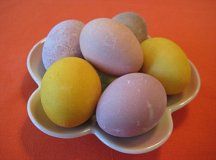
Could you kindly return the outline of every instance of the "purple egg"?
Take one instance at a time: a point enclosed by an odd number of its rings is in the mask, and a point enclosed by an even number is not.
[[[118,76],[133,72],[137,72],[142,66],[143,62],[143,55],[141,47],[137,39],[130,29],[129,30],[126,26],[119,23],[114,20],[106,18],[100,18],[91,21],[85,25],[81,33],[80,38],[80,45],[82,53],[85,59],[89,61],[99,70],[105,73],[110,75],[114,75]]]
[[[75,56],[76,57],[82,57],[79,42],[80,33],[84,25],[83,23],[77,20],[66,20],[54,26],[48,34],[45,41],[42,52],[42,59],[44,66],[46,69],[56,61],[62,58]]]
[[[113,81],[106,89],[103,93],[98,103],[96,113],[96,118],[100,128],[109,134],[119,137],[130,137],[139,135],[144,133],[148,131],[154,127],[158,123],[164,112],[167,104],[167,98],[165,90],[162,85],[158,80],[151,76],[143,73],[132,73],[123,76]]]
[[[137,13],[131,12],[122,12],[124,13],[120,13],[113,17],[113,19],[122,24],[126,25],[135,35],[139,41],[140,43],[144,41],[146,38],[147,40],[147,29],[145,20],[139,15]]]

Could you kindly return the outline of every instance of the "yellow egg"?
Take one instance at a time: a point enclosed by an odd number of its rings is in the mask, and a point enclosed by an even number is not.
[[[146,73],[151,75],[157,78],[163,85],[165,89],[167,94],[170,95],[177,94],[183,91],[190,81],[191,77],[191,70],[190,65],[186,56],[184,52],[177,44],[170,40],[163,38],[151,38],[142,42],[142,44],[141,44],[144,56],[144,62],[142,70]]]
[[[47,71],[44,76],[42,80],[40,93],[42,106],[49,119],[57,125],[64,127],[74,127],[79,125],[83,123],[89,119],[93,113],[101,93],[101,83],[98,75],[95,69],[86,61],[80,58],[72,57],[68,58],[64,58],[54,63]]]

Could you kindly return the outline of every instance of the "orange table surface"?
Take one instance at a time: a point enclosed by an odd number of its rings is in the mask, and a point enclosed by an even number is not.
[[[64,0],[60,1],[50,0],[39,1],[35,0],[0,0],[0,160],[23,159],[31,159],[35,160],[40,159],[53,160],[58,159],[85,160],[138,160],[143,159],[148,160],[167,159],[176,160],[192,159],[199,160],[216,160],[216,55],[216,1],[212,0],[152,0],[148,1],[130,0],[104,0],[80,1]],[[148,26],[148,31],[151,36],[158,36],[170,38],[178,43],[185,51],[190,60],[196,65],[201,76],[202,84],[201,89],[196,99],[182,109],[173,114],[174,130],[170,138],[163,146],[156,150],[146,154],[134,155],[130,155],[117,152],[109,148],[103,144],[93,135],[88,135],[80,138],[72,139],[57,139],[46,135],[39,131],[30,121],[27,115],[26,106],[27,101],[32,92],[36,89],[36,85],[31,78],[26,67],[26,60],[28,52],[35,43],[46,36],[49,30],[57,23],[63,20],[70,19],[77,19],[86,22],[98,17],[111,17],[122,11],[133,11],[137,12],[145,18]]]

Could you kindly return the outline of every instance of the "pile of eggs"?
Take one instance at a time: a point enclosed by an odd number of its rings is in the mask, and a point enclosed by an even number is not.
[[[143,18],[137,14],[132,12],[125,12],[117,15],[111,19],[107,18],[101,18],[95,19],[85,24],[77,20],[66,20],[54,26],[48,34],[42,50],[42,60],[46,71],[42,80],[40,91],[41,102],[44,110],[47,116],[52,122],[61,127],[69,128],[78,126],[86,122],[92,115],[96,114],[96,119],[100,128],[109,134],[119,137],[130,137],[142,134],[150,130],[157,125],[165,110],[167,105],[167,95],[173,95],[181,93],[187,86],[190,81],[191,75],[190,65],[184,51],[175,43],[165,38],[148,38],[147,33],[146,24]]]

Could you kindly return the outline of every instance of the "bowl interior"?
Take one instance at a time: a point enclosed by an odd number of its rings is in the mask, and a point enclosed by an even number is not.
[[[171,114],[171,112],[175,111],[179,109],[184,106],[192,100],[198,92],[200,87],[200,80],[199,75],[194,65],[190,61],[192,72],[192,81],[184,91],[183,93],[176,95],[172,96],[168,96],[168,106],[163,116],[157,126],[148,132],[142,135],[130,138],[120,138],[112,136],[104,132],[97,124],[94,115],[90,120],[83,124],[77,127],[73,128],[63,128],[57,126],[49,120],[45,113],[41,104],[40,99],[39,93],[41,80],[45,72],[45,68],[43,67],[41,55],[43,46],[45,39],[40,41],[33,47],[28,56],[27,65],[29,71],[34,81],[40,86],[34,92],[29,99],[27,108],[28,110],[28,114],[31,120],[36,127],[43,132],[51,136],[61,138],[72,138],[77,137],[91,133],[94,133],[103,143],[112,148],[120,152],[133,154],[144,153],[148,152],[158,147],[164,143],[168,138],[172,132],[173,124]]]
[[[139,136],[127,138],[121,138],[112,136],[101,130],[99,126],[96,127],[98,128],[94,131],[96,136],[104,143],[110,147],[118,151],[125,153],[136,154],[148,152],[158,147],[164,143],[168,138],[170,135],[172,131],[173,125],[171,114],[169,110],[167,109],[159,122],[153,129],[146,133]]]
[[[168,96],[168,104],[167,104],[169,109],[173,112],[183,107],[188,104],[191,100],[193,100],[198,93],[200,88],[201,83],[200,80],[199,74],[196,68],[193,63],[189,61],[190,62],[191,70],[191,80],[187,87],[186,87],[182,93],[176,95]]]
[[[27,67],[30,74],[33,79],[38,85],[39,86],[41,82],[43,76],[45,72],[46,71],[42,62],[42,50],[45,39],[42,39],[42,40],[38,42],[38,43],[34,45],[29,54],[27,60]]]
[[[157,125],[153,129],[146,133],[139,136],[128,138],[121,138],[112,136],[103,131],[97,124],[96,120],[94,115],[90,120],[83,124],[77,127],[71,128],[66,128],[60,127],[51,122],[46,115],[41,104],[39,93],[39,87],[31,96],[28,102],[28,113],[31,120],[36,127],[44,133],[54,137],[61,138],[73,138],[82,136],[88,134],[92,133],[96,135],[103,143],[112,148],[120,152],[134,154],[145,153],[157,148],[161,145],[167,140],[171,133],[173,128],[173,124],[170,110],[167,108],[163,116]]]
[[[91,129],[91,125],[92,125],[95,123],[94,118],[92,118],[83,124],[77,127],[70,128],[66,128],[60,127],[56,125],[52,122],[49,119],[46,115],[41,104],[39,93],[39,87],[32,95],[29,100],[28,103],[28,113],[31,120],[35,125],[36,127],[45,133],[52,136],[60,138],[72,138],[77,137],[90,133]]]

